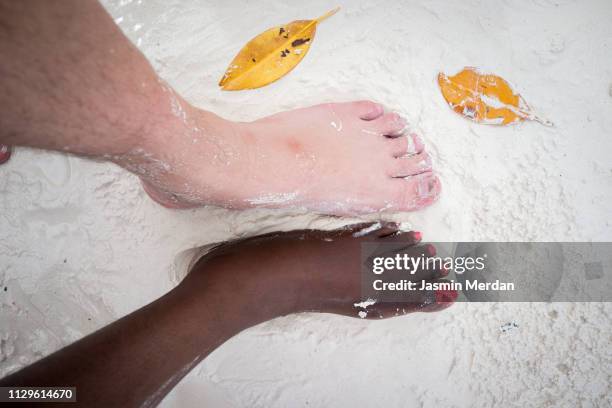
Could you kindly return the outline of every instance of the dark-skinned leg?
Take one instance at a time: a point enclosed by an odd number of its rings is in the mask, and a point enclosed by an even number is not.
[[[224,342],[244,329],[279,316],[306,311],[328,312],[357,317],[355,303],[361,301],[361,243],[366,242],[402,242],[404,250],[424,251],[414,233],[398,233],[395,226],[391,225],[360,237],[352,236],[360,227],[339,231],[299,231],[271,234],[222,245],[197,262],[183,282],[158,300],[18,372],[0,380],[0,386],[77,386],[77,406],[98,407],[123,406],[154,406],[199,362]],[[369,318],[392,317],[401,306],[403,313],[438,310],[449,305],[430,293],[422,293],[407,304],[382,304],[372,309]],[[415,280],[434,280],[444,274],[441,270],[414,275]]]

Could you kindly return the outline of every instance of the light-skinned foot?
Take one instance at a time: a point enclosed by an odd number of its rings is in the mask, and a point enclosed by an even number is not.
[[[121,164],[140,175],[146,191],[154,200],[167,207],[185,208],[211,204],[237,209],[257,207],[278,208],[304,208],[321,213],[339,215],[352,215],[384,211],[412,211],[421,209],[433,203],[440,193],[440,182],[432,171],[432,163],[420,137],[408,131],[406,121],[396,113],[385,113],[382,105],[369,101],[324,104],[275,114],[253,122],[231,122],[208,112],[196,109],[173,95],[176,117],[180,120],[168,121],[174,125],[156,131],[158,135],[147,140],[143,149],[137,149],[123,159]]]

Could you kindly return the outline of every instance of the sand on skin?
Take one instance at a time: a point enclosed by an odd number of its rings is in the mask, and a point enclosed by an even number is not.
[[[283,22],[316,16],[330,8],[328,2],[229,2],[108,0],[103,3],[132,41],[140,47],[163,78],[194,104],[236,120],[249,120],[281,110],[320,102],[372,98],[399,110],[427,140],[444,184],[444,194],[437,206],[419,214],[399,214],[388,218],[408,222],[435,240],[612,240],[609,217],[612,189],[609,153],[612,149],[612,108],[610,59],[612,3],[605,1],[481,1],[341,2],[342,11],[320,27],[308,56],[289,76],[274,84],[252,92],[224,93],[216,85],[228,62],[247,39],[267,28]],[[416,315],[375,323],[324,315],[291,316],[260,325],[232,339],[199,365],[163,402],[165,407],[202,405],[266,407],[301,406],[489,406],[494,404],[530,406],[610,406],[610,304],[550,304],[462,304],[435,315]],[[350,222],[296,212],[256,210],[238,213],[213,208],[182,212],[168,211],[148,201],[135,178],[112,166],[60,155],[18,149],[9,163],[1,167],[0,270],[0,301],[0,375],[16,370],[156,298],[176,284],[185,270],[190,248],[223,240],[275,230],[312,227],[332,228]],[[478,126],[449,111],[434,82],[439,71],[455,72],[466,65],[481,66],[510,80],[537,111],[556,123],[555,129],[531,123],[509,128]]]

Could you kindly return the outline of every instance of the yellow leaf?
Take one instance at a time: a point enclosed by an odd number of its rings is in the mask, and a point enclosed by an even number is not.
[[[438,74],[438,83],[445,99],[454,111],[468,118],[480,123],[499,125],[507,125],[526,120],[534,120],[551,127],[553,122],[537,117],[521,96],[515,93],[507,82],[501,77],[490,74],[481,74],[473,67],[467,67],[453,76],[449,77],[442,73]]]
[[[231,90],[254,89],[264,86],[277,80],[293,69],[306,55],[314,38],[317,24],[339,11],[339,7],[314,20],[302,20],[294,21],[288,24],[272,28],[260,34],[248,42],[233,59],[219,83],[223,90]]]

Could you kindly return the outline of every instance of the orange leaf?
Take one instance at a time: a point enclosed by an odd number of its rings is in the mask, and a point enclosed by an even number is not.
[[[537,117],[521,96],[513,91],[507,81],[496,75],[479,73],[476,68],[467,67],[453,76],[449,77],[442,73],[438,74],[438,83],[445,99],[454,111],[476,122],[487,124],[502,125],[507,125],[526,120],[534,120],[551,127],[553,122]]]

